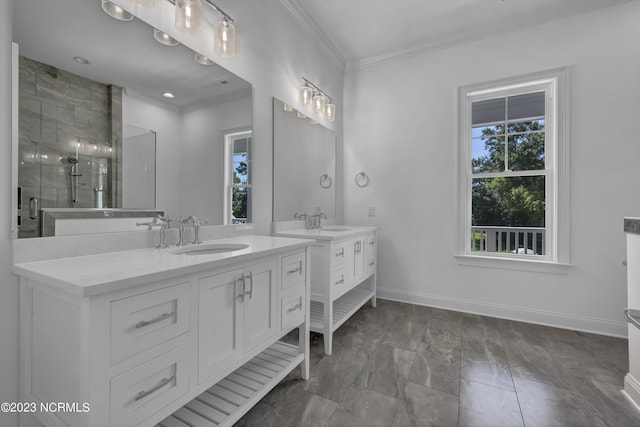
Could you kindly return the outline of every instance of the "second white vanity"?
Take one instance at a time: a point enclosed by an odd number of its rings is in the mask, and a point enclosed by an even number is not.
[[[315,243],[310,247],[311,265],[311,296],[310,309],[311,331],[322,333],[324,337],[324,348],[327,355],[332,354],[333,333],[360,308],[368,301],[375,307],[376,301],[377,226],[328,226],[316,229],[290,229],[290,222],[274,223],[274,235],[279,236],[315,239]]]
[[[230,426],[297,366],[301,366],[303,379],[309,377],[309,285],[308,246],[314,241],[266,236],[246,235],[210,241],[200,245],[162,249],[148,248],[18,263],[13,266],[21,281],[21,353],[24,363],[21,369],[21,400],[35,406],[34,415],[47,426],[116,427],[165,425]],[[295,346],[279,340],[295,328],[299,328],[299,341]],[[62,409],[43,410],[53,402],[61,402],[68,406]]]

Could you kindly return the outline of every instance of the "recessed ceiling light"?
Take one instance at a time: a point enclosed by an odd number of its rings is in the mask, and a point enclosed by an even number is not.
[[[203,55],[198,53],[194,53],[194,61],[202,65],[212,65],[215,63],[207,57]]]
[[[78,56],[74,56],[73,59],[76,62],[80,64],[87,65],[91,64],[91,62],[87,59],[83,57]]]
[[[101,0],[101,6],[104,12],[110,16],[118,20],[123,21],[130,21],[133,19],[133,15],[123,9],[119,6],[115,4],[108,0]]]
[[[154,39],[160,43],[166,46],[176,46],[180,43],[178,41],[167,34],[159,30],[154,28]]]
[[[175,95],[173,93],[169,92],[165,92],[161,95],[166,98],[171,99],[175,98]]]

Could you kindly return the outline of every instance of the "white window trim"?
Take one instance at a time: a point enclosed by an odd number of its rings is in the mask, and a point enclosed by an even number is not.
[[[232,224],[231,212],[232,208],[233,172],[233,144],[236,139],[240,139],[246,137],[252,137],[252,130],[248,129],[249,130],[240,130],[227,133],[224,134],[224,177],[223,224],[227,225]],[[247,186],[250,187],[251,183]]]
[[[569,69],[564,67],[495,81],[464,86],[458,89],[458,130],[457,139],[458,219],[457,252],[455,256],[458,263],[464,265],[566,274],[567,269],[570,265],[569,248],[570,229],[569,224],[569,178],[570,174],[569,163]],[[469,249],[471,216],[471,195],[470,178],[471,159],[470,104],[469,99],[480,100],[483,96],[490,98],[500,96],[501,90],[512,95],[513,91],[521,88],[523,92],[531,92],[542,85],[549,87],[555,102],[547,96],[547,112],[550,107],[553,111],[549,118],[555,121],[555,134],[547,135],[545,153],[547,165],[552,165],[552,169],[548,169],[546,174],[548,182],[554,186],[547,191],[546,210],[546,224],[552,224],[546,238],[547,251],[544,257],[511,256],[507,254],[493,254],[473,252]],[[550,145],[547,140],[551,137],[555,142]]]

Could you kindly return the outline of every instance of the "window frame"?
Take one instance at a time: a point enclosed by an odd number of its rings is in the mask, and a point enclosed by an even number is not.
[[[224,134],[224,184],[223,195],[224,193],[223,207],[224,211],[223,216],[223,224],[228,225],[233,225],[232,219],[233,189],[241,187],[248,188],[249,190],[247,205],[247,222],[251,221],[251,208],[252,204],[250,199],[252,184],[251,180],[252,172],[252,165],[251,144],[253,140],[253,133],[251,129],[242,129],[228,132]],[[249,138],[251,141],[248,147],[248,169],[247,173],[248,177],[248,184],[240,186],[233,183],[234,161],[234,144],[237,139]]]
[[[552,266],[569,265],[569,229],[568,225],[569,205],[569,149],[567,89],[568,85],[568,67],[555,69],[488,82],[458,87],[458,136],[457,140],[458,182],[458,238],[456,259],[464,264],[524,269],[529,269],[532,263]],[[490,178],[500,176],[526,176],[528,175],[545,176],[545,255],[538,256],[472,251],[470,246],[471,234],[472,192],[471,185],[473,178]],[[539,91],[545,91],[545,171],[507,171],[495,173],[472,173],[472,131],[471,108],[472,102]]]

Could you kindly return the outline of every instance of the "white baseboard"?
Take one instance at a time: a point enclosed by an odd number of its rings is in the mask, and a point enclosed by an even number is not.
[[[624,390],[622,390],[623,395],[636,406],[637,409],[640,410],[640,382],[636,379],[629,373],[627,373],[624,380]]]
[[[623,338],[627,338],[628,331],[627,322],[615,322],[601,319],[536,310],[520,307],[488,303],[449,297],[383,288],[378,287],[377,294],[379,298],[414,304],[470,313],[555,327]]]

